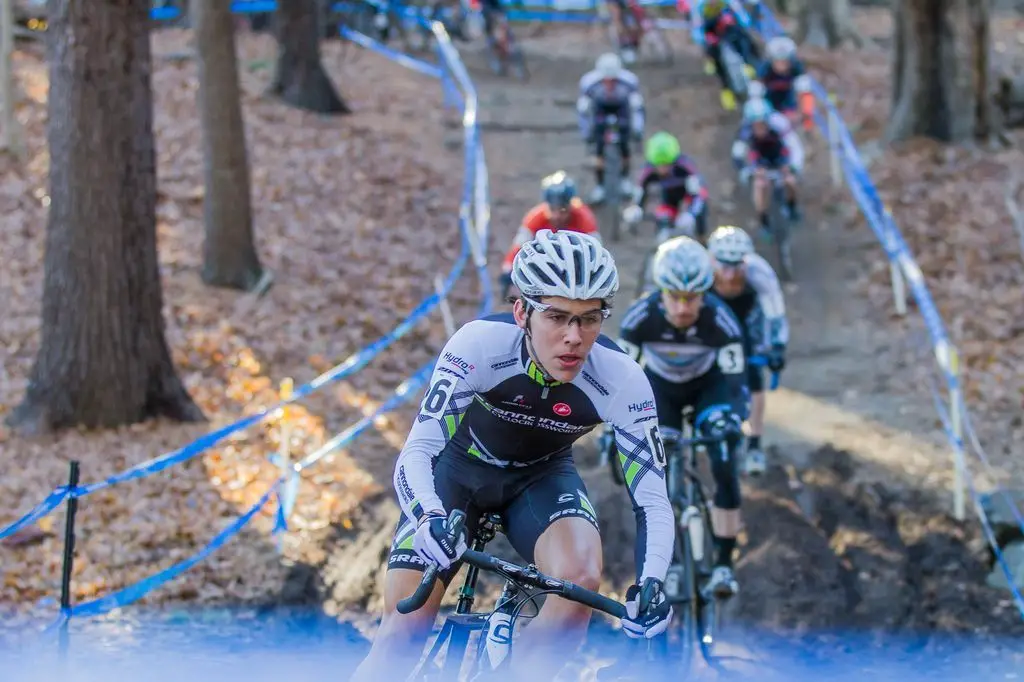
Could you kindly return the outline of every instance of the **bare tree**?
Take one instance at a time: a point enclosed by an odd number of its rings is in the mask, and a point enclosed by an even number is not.
[[[798,27],[795,37],[798,42],[834,50],[847,40],[859,47],[863,45],[864,41],[851,20],[849,0],[802,0],[798,12]]]
[[[989,134],[991,122],[989,83],[989,0],[894,0],[894,32],[892,113],[887,135],[892,142],[916,136],[926,136],[949,142],[960,142]]]
[[[275,23],[279,52],[274,79],[270,87],[270,93],[297,107],[321,113],[338,114],[350,113],[350,109],[340,97],[325,71],[321,62],[318,23],[319,8],[316,0],[290,0],[279,3],[275,18]]]
[[[90,427],[114,427],[162,414],[183,421],[203,418],[176,375],[164,335],[163,304],[156,243],[156,175],[149,25],[150,0],[108,0],[104,2],[50,0],[48,36],[50,89],[48,103],[49,183],[51,202],[47,225],[40,347],[23,401],[12,413],[8,422],[23,433],[34,434],[78,424]]]
[[[205,232],[203,280],[210,285],[251,290],[260,282],[263,273],[254,243],[252,220],[250,176],[240,92],[233,20],[228,2],[209,1],[192,3],[191,17],[197,43],[199,83],[198,95],[204,153],[204,212]]]

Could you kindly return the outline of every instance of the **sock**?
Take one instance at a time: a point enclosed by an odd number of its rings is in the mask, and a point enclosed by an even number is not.
[[[748,449],[760,449],[760,444],[761,436],[750,436],[747,440],[748,445]]]
[[[622,159],[622,176],[624,179],[628,179],[630,172],[630,161],[629,157],[623,156]]]
[[[794,198],[788,198],[790,199],[786,199],[786,204],[790,211],[794,211],[796,207],[796,199]]]
[[[732,567],[732,555],[737,544],[735,538],[715,538],[715,544],[717,545],[718,551],[716,566],[723,566]]]
[[[595,176],[597,185],[602,186],[604,185],[604,180],[605,174],[603,168],[595,169]]]
[[[762,213],[759,217],[761,227],[768,230],[769,224],[769,219],[767,213]]]

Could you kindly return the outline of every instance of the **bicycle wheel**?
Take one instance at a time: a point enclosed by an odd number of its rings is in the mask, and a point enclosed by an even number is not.
[[[785,282],[791,282],[793,278],[793,265],[791,247],[791,228],[790,221],[784,210],[783,204],[785,196],[783,191],[777,188],[774,192],[772,209],[770,215],[771,233],[775,248],[780,278]]]
[[[519,44],[512,31],[510,25],[506,24],[507,28],[508,49],[507,58],[511,67],[512,75],[518,80],[525,83],[529,81],[530,75],[522,49]]]
[[[605,210],[607,214],[608,237],[611,242],[619,242],[620,235],[622,204],[621,190],[622,180],[622,164],[617,140],[605,144],[605,173],[604,177],[605,195]]]
[[[748,88],[749,84],[745,70],[743,61],[734,48],[727,42],[723,42],[721,50],[721,57],[726,68],[726,74],[730,84],[730,88],[739,102],[745,101],[748,95]]]

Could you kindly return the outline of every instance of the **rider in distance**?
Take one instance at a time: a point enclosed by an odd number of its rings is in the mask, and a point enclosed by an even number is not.
[[[798,221],[800,217],[797,201],[797,179],[803,167],[804,157],[802,142],[784,115],[776,111],[763,99],[751,99],[744,104],[743,121],[732,147],[732,158],[738,170],[741,184],[746,184],[752,180],[753,204],[759,217],[761,228],[767,231],[769,227],[768,206],[772,185],[767,171],[779,171],[784,186],[786,201],[784,209],[792,221]]]
[[[622,162],[622,175],[620,193],[629,196],[633,190],[628,178],[630,170],[631,140],[640,141],[643,137],[645,118],[644,101],[639,89],[639,82],[636,75],[623,67],[620,59],[615,53],[605,53],[598,58],[594,69],[586,73],[580,80],[577,104],[580,132],[589,149],[593,149],[595,170],[595,186],[589,198],[589,203],[599,203],[605,199],[605,167],[604,163],[605,145],[605,131],[611,116],[615,118],[619,131],[619,150]]]
[[[645,147],[646,164],[641,171],[638,185],[641,191],[636,205],[627,206],[623,212],[623,221],[633,227],[642,220],[644,206],[654,185],[659,196],[659,204],[655,210],[655,219],[658,231],[656,242],[660,244],[676,234],[703,236],[706,228],[707,190],[693,160],[682,154],[678,139],[666,132],[658,132],[649,138]]]
[[[702,23],[701,30],[706,56],[711,59],[722,87],[720,95],[722,108],[730,111],[736,109],[736,97],[730,88],[729,76],[722,56],[722,45],[726,43],[734,48],[751,74],[759,59],[757,48],[750,34],[742,25],[736,12],[727,0],[706,0],[701,8]]]
[[[597,222],[592,210],[577,197],[576,183],[563,171],[558,171],[542,179],[541,186],[542,202],[530,209],[525,216],[502,263],[502,275],[499,281],[502,291],[502,298],[509,296],[512,288],[512,273],[514,260],[523,244],[533,239],[540,230],[568,230],[591,235],[599,239]]]
[[[469,538],[483,513],[500,512],[505,535],[519,554],[547,574],[596,590],[602,575],[602,549],[596,514],[572,458],[571,445],[602,422],[612,424],[620,456],[630,472],[629,491],[637,518],[637,584],[628,589],[623,630],[631,637],[649,638],[665,631],[672,612],[660,589],[672,556],[675,529],[664,477],[664,455],[651,388],[641,368],[600,331],[619,283],[612,255],[593,237],[569,231],[541,231],[518,252],[511,275],[521,294],[512,311],[466,323],[444,346],[413,427],[395,465],[394,483],[402,512],[388,561],[383,618],[371,650],[351,679],[361,682],[404,679],[417,663],[438,611],[445,584],[452,579],[467,546],[464,537],[453,543],[446,529],[446,515],[453,509],[465,510]],[[585,635],[590,608],[549,596],[539,613],[517,639],[517,656],[510,659],[513,675],[525,677],[546,669],[553,675]],[[414,592],[427,565],[437,565],[442,578],[423,608],[406,616],[397,613],[396,603]],[[640,591],[657,596],[643,613],[638,609]]]
[[[786,347],[789,339],[789,330],[783,294],[779,279],[769,263],[756,253],[752,240],[746,232],[735,226],[720,226],[708,237],[707,247],[716,265],[714,291],[731,309],[743,327],[747,356],[762,354],[766,356],[769,370],[775,373],[781,372],[785,366]],[[748,368],[748,386],[751,396],[751,407],[748,422],[749,430],[745,463],[746,471],[751,474],[764,473],[766,466],[765,456],[761,446],[765,409],[764,374],[762,366],[749,363]]]
[[[710,457],[716,485],[712,511],[712,522],[717,550],[713,572],[704,592],[727,598],[740,589],[732,570],[733,554],[741,524],[741,500],[736,456],[742,440],[741,427],[747,410],[744,330],[729,307],[711,291],[714,280],[714,264],[706,249],[697,241],[681,235],[659,245],[653,261],[653,280],[658,289],[637,300],[623,316],[618,345],[642,365],[653,390],[661,433],[667,446],[681,438],[683,409],[688,406],[694,408],[693,427],[701,437],[724,438],[727,445],[727,457]]]
[[[811,90],[811,81],[802,63],[797,57],[797,48],[792,39],[786,36],[776,36],[769,41],[766,48],[767,59],[758,72],[756,81],[750,84],[750,98],[764,98],[777,111],[785,115],[794,126],[801,118],[804,129],[808,130],[813,126],[814,96]]]

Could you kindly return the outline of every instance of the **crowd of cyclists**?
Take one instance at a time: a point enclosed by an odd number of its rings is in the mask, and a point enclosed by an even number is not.
[[[502,263],[501,289],[512,310],[467,323],[445,345],[395,469],[394,484],[403,514],[388,558],[383,621],[369,653],[352,680],[401,679],[414,666],[436,616],[445,586],[454,574],[482,511],[501,512],[503,531],[518,553],[543,571],[596,590],[601,579],[601,545],[596,513],[572,458],[572,444],[596,428],[611,467],[619,467],[637,521],[636,582],[627,590],[623,632],[633,638],[652,638],[665,630],[673,611],[664,596],[640,603],[640,595],[659,595],[677,535],[665,484],[666,446],[681,438],[686,407],[696,434],[725,441],[724,455],[709,462],[715,483],[711,520],[715,546],[713,571],[701,590],[727,600],[741,589],[732,568],[741,524],[740,473],[763,474],[767,464],[761,440],[765,408],[765,369],[778,374],[785,366],[789,335],[783,289],[771,265],[757,253],[750,233],[736,225],[714,226],[709,217],[710,195],[695,160],[684,153],[678,137],[665,130],[647,134],[641,82],[617,53],[608,52],[580,79],[577,109],[586,155],[594,158],[594,186],[585,202],[571,175],[560,169],[541,179],[541,202],[527,211]],[[793,221],[800,220],[797,190],[805,153],[795,127],[813,112],[807,79],[790,38],[773,38],[760,50],[729,1],[705,0],[699,7],[679,4],[703,34],[706,54],[726,91],[720,45],[729,40],[755,71],[731,153],[741,185],[748,187],[761,229],[766,229],[767,171],[777,172],[784,186],[785,210]],[[651,221],[656,245],[648,290],[626,306],[615,335],[604,328],[623,275],[601,240],[596,207],[605,199],[603,128],[610,119],[621,129],[623,221],[632,226]],[[549,598],[521,638],[529,650],[557,658],[584,635],[590,610],[565,600]],[[395,604],[414,591],[426,566],[437,566],[443,578],[423,609],[399,615]],[[445,523],[453,508],[467,511],[467,536],[452,538]],[[513,674],[536,674],[539,659],[527,654],[512,660]],[[758,3],[746,0],[746,11],[756,21]],[[643,164],[633,163],[635,146],[643,149]],[[610,0],[621,11],[628,0]]]

